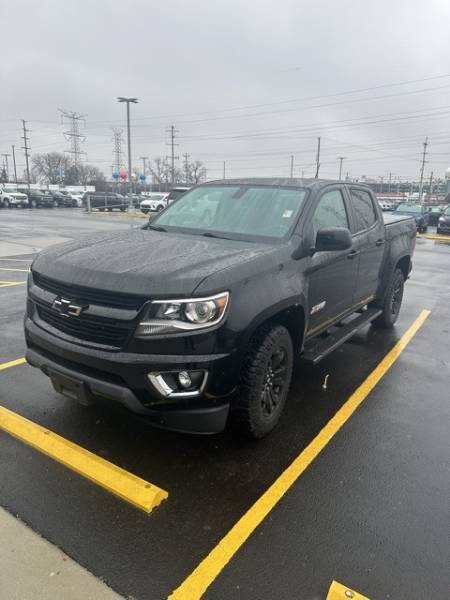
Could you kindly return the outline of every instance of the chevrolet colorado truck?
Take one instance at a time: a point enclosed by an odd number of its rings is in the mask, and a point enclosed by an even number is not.
[[[25,331],[28,363],[39,368],[50,378],[56,391],[88,405],[100,399],[120,404],[146,417],[156,426],[185,432],[210,433],[222,431],[228,422],[250,437],[259,438],[271,431],[280,418],[289,389],[296,358],[315,364],[368,324],[382,328],[392,328],[399,314],[405,282],[411,270],[416,234],[414,217],[383,214],[369,187],[315,179],[256,178],[214,181],[192,188],[142,228],[95,235],[44,250],[34,260],[29,278]]]

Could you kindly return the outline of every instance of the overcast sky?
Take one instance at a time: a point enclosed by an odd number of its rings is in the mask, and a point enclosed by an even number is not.
[[[205,162],[209,178],[220,178],[225,160],[227,176],[290,175],[290,154],[294,155],[295,175],[313,176],[317,135],[322,137],[321,176],[335,178],[338,174],[338,156],[344,156],[344,170],[354,176],[418,178],[423,139],[429,135],[429,154],[425,172],[441,178],[450,163],[450,0],[342,0],[338,1],[267,0],[141,0],[53,0],[27,1],[1,2],[0,14],[2,54],[0,70],[0,153],[11,152],[11,143],[21,147],[20,119],[27,119],[33,152],[63,151],[67,147],[57,108],[87,114],[84,148],[88,160],[110,176],[113,159],[112,127],[124,127],[125,108],[115,100],[118,95],[139,97],[139,104],[132,106],[132,152],[134,165],[142,155],[152,157],[168,154],[166,128],[173,124],[179,132],[177,152]],[[22,150],[18,151],[18,169],[22,172],[24,162]]]

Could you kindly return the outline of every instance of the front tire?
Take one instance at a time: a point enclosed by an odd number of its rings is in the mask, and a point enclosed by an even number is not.
[[[8,199],[5,199],[4,202],[4,207],[7,209],[11,208],[10,207],[10,203]]]
[[[401,269],[397,268],[394,272],[388,287],[383,305],[379,308],[383,309],[382,314],[373,321],[373,327],[387,329],[392,328],[397,320],[400,311],[403,295],[405,278]]]
[[[264,437],[277,425],[285,404],[291,381],[293,365],[293,346],[291,337],[287,329],[281,325],[264,327],[257,333],[250,344],[244,363],[236,398],[230,416],[232,425],[241,433],[250,438],[257,439]]]

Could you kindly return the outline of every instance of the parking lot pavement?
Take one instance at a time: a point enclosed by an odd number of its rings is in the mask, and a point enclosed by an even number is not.
[[[383,332],[368,328],[315,367],[301,368],[295,376],[287,408],[279,427],[266,439],[248,444],[227,433],[211,437],[187,436],[154,430],[138,417],[106,405],[87,409],[57,395],[44,375],[24,364],[0,370],[0,404],[126,470],[167,490],[170,497],[149,515],[2,431],[0,435],[0,503],[126,598],[160,600],[174,592],[175,600],[200,598],[202,587],[189,589],[190,576],[223,539],[225,543],[215,551],[219,559],[202,572],[205,598],[220,599],[298,598],[302,600],[324,599],[334,579],[374,600],[381,598],[402,599],[447,598],[448,580],[445,568],[447,552],[447,447],[449,352],[450,244],[420,238],[417,242],[412,279],[407,283],[401,317],[394,331]],[[426,308],[432,311],[378,384],[363,397],[363,402],[315,457],[312,463],[272,505],[265,518],[230,550],[227,534],[325,427]],[[24,352],[22,325],[25,285],[0,288],[1,363],[20,358]],[[67,237],[77,237],[91,227],[80,215],[71,227],[67,217],[58,225]],[[34,224],[36,237],[46,238],[39,227],[49,227],[46,221]],[[105,217],[94,221],[110,229],[118,226]],[[9,271],[18,281],[25,273]],[[321,388],[327,374],[328,390]],[[45,219],[43,210],[36,219]]]

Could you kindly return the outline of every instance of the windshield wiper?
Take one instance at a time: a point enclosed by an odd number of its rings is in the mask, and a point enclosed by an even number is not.
[[[151,229],[156,231],[167,232],[167,231],[168,230],[163,227],[156,225],[148,224],[148,229]]]
[[[232,238],[227,237],[219,235],[209,232],[205,232],[200,234],[205,237],[209,237],[219,239],[232,240]]]

